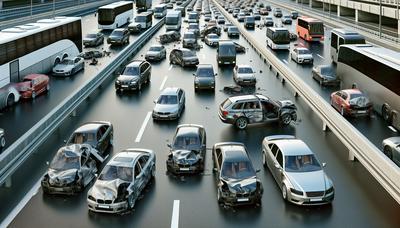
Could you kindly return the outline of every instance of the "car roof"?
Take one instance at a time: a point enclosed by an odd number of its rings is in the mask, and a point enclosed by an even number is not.
[[[239,68],[252,68],[250,65],[242,64],[236,66]]]
[[[162,91],[160,95],[176,95],[178,94],[178,90],[181,88],[175,87],[168,87],[166,88]]]
[[[126,67],[138,67],[141,63],[145,62],[142,60],[134,60],[130,62]]]
[[[238,101],[249,100],[255,99],[257,97],[254,95],[241,95],[237,96],[229,97],[229,99],[230,99],[232,103],[234,103]]]
[[[294,156],[301,155],[314,154],[310,149],[302,140],[294,138],[295,139],[286,139],[274,140],[273,143],[275,143],[279,148],[284,156]]]
[[[362,92],[358,89],[344,89],[346,90],[341,90],[341,91],[346,93],[349,94],[362,94]]]
[[[121,152],[120,152],[113,157],[107,165],[110,165],[124,167],[133,167],[135,163],[135,162],[140,155],[142,155],[142,152],[127,151],[123,151]]]
[[[127,29],[124,28],[117,28],[112,31],[123,31]]]
[[[100,123],[87,123],[81,126],[73,132],[75,132],[75,133],[92,132],[96,132],[98,128],[99,128],[104,124]]]
[[[199,135],[200,133],[201,126],[181,125],[179,127],[178,125],[176,136],[187,135]]]

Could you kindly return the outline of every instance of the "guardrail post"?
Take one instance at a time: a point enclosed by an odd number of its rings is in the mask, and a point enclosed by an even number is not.
[[[354,152],[351,150],[349,150],[348,160],[349,159],[351,161],[355,161],[355,159]]]
[[[323,124],[322,130],[324,131],[328,131],[328,128],[326,123],[324,121]]]
[[[76,117],[77,116],[76,109],[72,111],[70,115],[72,117]]]
[[[7,177],[9,178],[6,178],[4,186],[7,188],[9,188],[13,185],[12,184],[11,176]]]

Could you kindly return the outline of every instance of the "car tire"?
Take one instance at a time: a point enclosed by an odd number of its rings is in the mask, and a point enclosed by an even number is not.
[[[393,153],[390,147],[389,146],[385,146],[384,150],[384,154],[390,159],[393,160]]]
[[[386,104],[385,103],[382,107],[381,114],[384,120],[390,124],[392,123],[389,123],[391,118],[390,117],[390,107]]]
[[[268,167],[267,166],[266,156],[264,152],[262,152],[262,158],[263,156],[262,162],[264,167]]]
[[[220,191],[221,190],[217,189],[217,200],[219,204],[223,204],[223,202]]]
[[[243,117],[241,117],[237,119],[235,123],[235,125],[238,129],[242,130],[246,128],[248,124],[248,122],[247,118]]]
[[[7,102],[6,103],[7,107],[9,107],[13,106],[15,102],[15,98],[14,94],[9,94],[7,98]]]
[[[290,114],[288,113],[286,113],[281,116],[281,121],[283,125],[289,125],[292,120],[292,118]]]
[[[153,165],[151,173],[151,178],[154,179],[155,179],[156,174],[156,170],[155,165]]]
[[[3,136],[1,137],[0,138],[0,148],[4,148],[6,144],[6,141],[4,136]]]
[[[138,92],[140,92],[142,88],[142,83],[139,82],[138,88]]]
[[[284,201],[287,201],[288,200],[287,193],[287,189],[285,184],[282,184],[282,199],[283,197]]]

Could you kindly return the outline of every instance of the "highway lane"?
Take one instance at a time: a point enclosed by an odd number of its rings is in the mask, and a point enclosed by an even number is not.
[[[96,50],[101,51],[105,50],[111,52],[110,56],[106,56],[98,59],[98,64],[94,66],[88,64],[92,61],[90,60],[85,61],[85,70],[79,72],[75,75],[68,77],[56,77],[50,76],[50,93],[38,96],[35,100],[22,100],[12,107],[0,111],[0,127],[6,130],[6,148],[19,138],[69,95],[86,81],[96,76],[98,72],[114,59],[114,57],[126,46],[119,46],[111,47],[107,43],[107,38],[111,31],[102,31],[105,35],[105,44],[97,47],[83,48],[83,51]],[[89,33],[97,32],[97,17],[93,14],[82,16],[82,30],[83,36]],[[130,43],[134,42],[138,34],[130,35]],[[153,24],[155,24],[159,19],[153,19]]]
[[[70,197],[57,197],[43,195],[41,188],[32,198],[12,222],[9,227],[170,227],[174,199],[180,201],[179,227],[340,227],[344,225],[351,227],[396,227],[400,222],[398,215],[400,207],[360,164],[347,161],[347,150],[331,132],[322,132],[320,118],[300,99],[294,99],[290,90],[280,82],[244,40],[240,37],[239,42],[248,48],[246,55],[238,55],[238,63],[251,64],[257,72],[259,92],[277,99],[290,99],[296,102],[298,109],[299,122],[283,128],[277,124],[262,124],[250,126],[245,131],[239,131],[232,126],[223,123],[219,120],[217,112],[219,104],[229,95],[221,92],[223,86],[233,84],[232,69],[228,67],[218,68],[215,57],[216,49],[205,46],[197,53],[201,63],[211,63],[218,72],[215,93],[205,92],[194,93],[192,73],[195,69],[185,69],[175,66],[171,67],[167,61],[152,65],[152,80],[149,87],[144,87],[142,93],[127,93],[119,96],[115,91],[112,80],[107,83],[83,106],[78,111],[76,117],[72,117],[40,150],[40,155],[33,156],[16,175],[13,186],[8,192],[27,192],[45,170],[45,161],[50,159],[65,138],[77,127],[85,122],[93,120],[108,120],[114,124],[114,146],[110,153],[114,154],[125,148],[134,147],[150,148],[156,152],[157,160],[155,182],[146,189],[142,199],[137,202],[133,212],[122,215],[109,215],[88,213],[86,195],[88,188],[81,194]],[[215,178],[212,172],[211,152],[207,150],[205,174],[200,176],[175,177],[166,175],[167,143],[171,141],[176,126],[182,123],[195,123],[204,125],[207,132],[207,147],[211,148],[214,143],[224,141],[237,141],[245,143],[255,167],[261,169],[259,176],[265,188],[261,207],[223,208],[217,204]],[[261,140],[270,134],[293,134],[302,139],[314,150],[320,160],[328,163],[326,170],[335,184],[336,196],[332,205],[312,207],[299,207],[284,203],[279,190],[268,171],[261,167]],[[144,133],[137,144],[135,140],[148,112],[154,107],[152,102],[160,94],[160,87],[180,86],[186,91],[186,108],[180,120],[171,122],[154,122],[150,119],[145,125]],[[151,44],[156,42],[154,37],[133,59],[140,59]],[[12,201],[13,195],[0,192],[0,200],[5,203]],[[171,44],[167,46],[168,53],[175,44]],[[162,81],[168,76],[164,86]],[[163,28],[158,34],[164,33]]]
[[[267,28],[265,27],[260,28],[256,27],[255,30],[246,30],[255,37],[257,37],[257,41],[268,49],[295,73],[300,76],[303,80],[324,98],[328,102],[330,102],[330,94],[340,89],[339,88],[329,87],[321,87],[318,82],[313,79],[311,75],[312,65],[304,65],[298,64],[290,58],[290,51],[275,51],[266,46],[266,32]],[[391,130],[381,116],[375,113],[371,119],[364,117],[346,117],[347,120],[361,132],[373,143],[380,149],[381,147],[382,140],[386,138],[399,135],[399,133]],[[332,28],[328,27],[325,27],[325,36],[323,42],[317,42],[309,43],[300,38],[297,39],[297,41],[291,42],[291,50],[296,46],[301,46],[306,47],[313,53],[314,61],[314,66],[326,64],[331,64],[330,49],[330,33]],[[293,20],[292,25],[282,25],[296,34],[296,20]],[[282,24],[280,18],[275,18],[271,12],[269,16],[272,16],[275,24],[280,26]],[[290,14],[287,10],[283,9],[283,15]],[[263,21],[256,21],[257,24]],[[266,1],[264,4],[268,4]]]

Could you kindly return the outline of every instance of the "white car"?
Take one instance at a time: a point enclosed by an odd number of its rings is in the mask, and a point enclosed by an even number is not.
[[[291,58],[292,59],[298,63],[301,64],[313,64],[313,58],[312,54],[307,48],[301,47],[297,47],[293,49],[290,54]]]
[[[233,74],[233,78],[235,82],[239,85],[244,86],[255,86],[256,82],[256,79],[254,71],[251,66],[247,65],[237,65],[234,67]]]
[[[219,38],[217,34],[211,33],[212,34],[208,34],[205,38],[205,43],[210,46],[217,46],[219,41]]]
[[[6,144],[6,141],[4,135],[5,134],[4,129],[1,129],[0,127],[0,149],[4,148]]]
[[[169,87],[164,89],[157,100],[154,101],[155,105],[152,114],[153,120],[172,120],[179,119],[182,113],[185,106],[185,94],[184,90],[180,88],[174,87],[173,88]]]
[[[73,58],[68,57],[66,58],[65,58],[59,63],[55,66],[54,66],[52,71],[54,76],[70,76],[75,74],[79,71],[84,69],[84,59],[80,57],[71,57]]]

